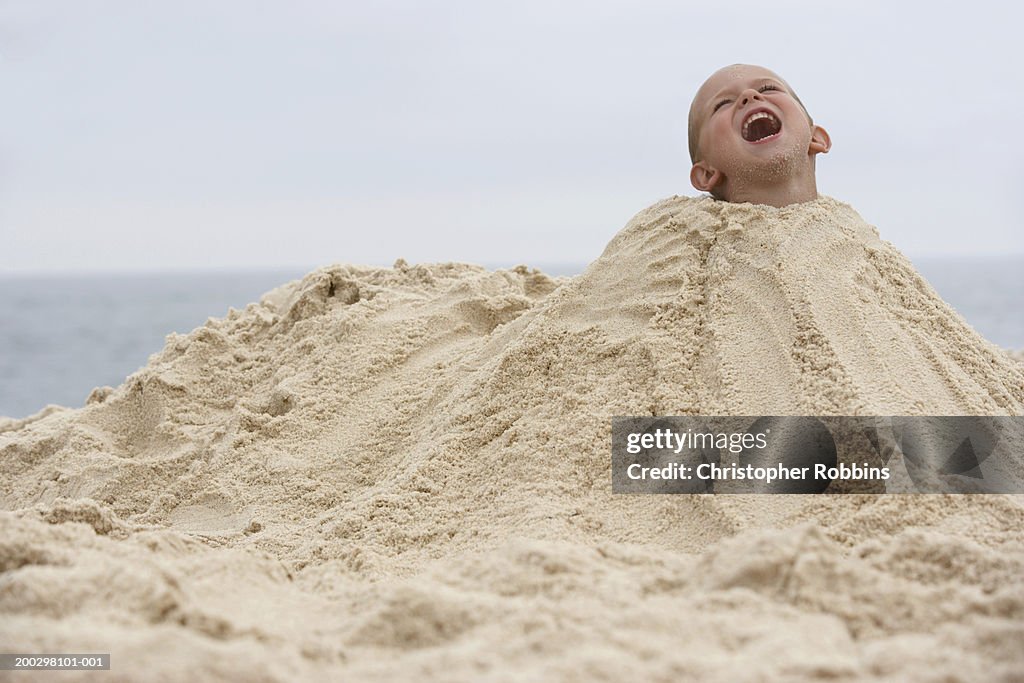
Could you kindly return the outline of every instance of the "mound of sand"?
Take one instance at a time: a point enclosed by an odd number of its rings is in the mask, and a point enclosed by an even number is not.
[[[112,652],[113,670],[79,677],[181,680],[542,680],[768,680],[1014,679],[1024,672],[1024,496],[613,496],[610,491],[610,418],[615,415],[680,414],[1023,414],[1023,366],[976,334],[852,208],[827,198],[781,209],[676,197],[640,212],[580,277],[556,280],[525,268],[494,272],[467,265],[323,268],[168,344],[118,389],[98,388],[81,410],[51,409],[29,419],[0,421],[0,649],[9,652]]]

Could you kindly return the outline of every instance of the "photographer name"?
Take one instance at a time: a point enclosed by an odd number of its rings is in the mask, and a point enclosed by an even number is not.
[[[765,467],[756,467],[750,464],[742,465],[735,463],[724,465],[713,463],[704,463],[695,466],[678,463],[671,463],[658,467],[645,467],[638,463],[633,463],[627,467],[627,476],[633,480],[695,480],[714,481],[747,480],[760,481],[768,483],[783,480],[807,480],[811,478],[818,480],[887,480],[891,477],[889,467],[872,467],[865,463],[863,465],[843,463],[835,466],[817,464],[812,467],[787,467],[781,464]]]

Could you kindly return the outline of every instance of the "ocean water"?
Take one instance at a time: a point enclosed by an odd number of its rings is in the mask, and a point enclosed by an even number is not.
[[[247,272],[203,272],[164,274],[131,274],[0,276],[0,416],[25,417],[52,403],[79,408],[93,387],[105,385],[116,386],[162,348],[167,334],[187,332],[203,324],[207,318],[224,316],[230,307],[242,308],[276,286],[303,276],[304,270],[268,270]],[[915,259],[915,264],[941,296],[984,336],[1001,347],[1024,349],[1024,256],[1003,258]],[[551,275],[571,275],[583,271],[584,264],[539,265]]]

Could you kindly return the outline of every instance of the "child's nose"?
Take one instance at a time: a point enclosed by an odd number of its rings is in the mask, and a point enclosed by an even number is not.
[[[741,94],[740,98],[740,102],[743,107],[749,104],[753,101],[764,101],[759,91],[752,89],[748,89]]]

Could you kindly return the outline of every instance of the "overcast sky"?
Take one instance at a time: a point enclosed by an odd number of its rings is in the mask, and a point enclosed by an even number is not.
[[[890,241],[909,255],[1024,253],[1019,188],[1024,186],[1020,55],[1022,12],[1014,3],[773,2],[526,2],[49,2],[0,2],[0,272],[243,267],[462,260],[488,264],[589,263],[633,214],[666,195],[695,193],[689,185],[685,119],[692,94],[710,72],[734,61],[763,64],[786,78],[833,141],[832,152],[818,159],[818,191],[849,202]]]

